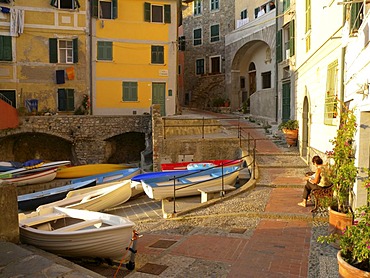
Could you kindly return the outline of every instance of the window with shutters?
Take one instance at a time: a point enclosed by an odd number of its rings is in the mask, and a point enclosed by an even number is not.
[[[51,0],[50,5],[51,5],[59,9],[75,9],[80,8],[80,4],[78,0]]]
[[[241,19],[247,19],[248,17],[247,9],[243,9],[245,10],[242,10],[240,15]]]
[[[271,87],[271,72],[269,71],[267,72],[265,72],[261,73],[262,81],[262,89],[272,88]]]
[[[351,3],[350,6],[350,34],[354,34],[357,33],[359,28],[362,23],[364,17],[363,8],[363,3]]]
[[[158,46],[154,45],[152,46],[151,47],[151,63],[154,64],[164,64],[164,46]]]
[[[291,20],[289,24],[289,53],[290,57],[294,55],[295,53],[295,20]]]
[[[193,44],[194,46],[201,45],[202,43],[202,29],[200,28],[193,30]]]
[[[213,11],[219,10],[219,0],[210,0],[210,10]]]
[[[211,39],[210,37],[211,42],[215,42],[220,40],[219,28],[219,24],[215,25],[212,25],[211,28]]]
[[[290,0],[283,0],[283,12],[287,11],[290,7]]]
[[[67,64],[76,63],[78,62],[78,40],[77,38],[73,39],[62,39],[50,38],[49,41],[49,57],[50,63],[63,63]]]
[[[144,4],[144,21],[148,22],[163,23],[171,23],[171,6],[169,5],[156,5],[146,2]]]
[[[74,89],[70,89],[60,88],[62,89],[58,89],[58,111],[74,111]]]
[[[335,119],[337,118],[338,112],[337,102],[338,90],[338,60],[335,61],[328,65],[327,76],[327,81],[325,97],[325,108],[324,123],[328,125],[335,125],[336,123]]]
[[[203,74],[205,73],[204,60],[205,59],[197,59],[196,62],[196,74],[199,75]]]
[[[10,36],[1,36],[0,34],[0,61],[12,61],[12,37]]]
[[[137,82],[122,82],[122,87],[123,93],[122,100],[125,101],[138,101],[138,86]]]
[[[194,8],[193,11],[194,16],[201,15],[202,13],[202,1],[200,0],[195,0],[193,3],[194,6],[192,7]]]
[[[112,48],[113,43],[108,41],[98,41],[97,44],[97,60],[110,61],[114,60],[113,59],[113,46]]]
[[[93,0],[91,1],[92,9],[92,16],[96,18],[105,19],[113,19],[117,18],[117,9],[118,1],[116,0]]]
[[[305,30],[306,36],[305,40],[306,44],[306,52],[308,52],[311,48],[311,0],[306,0],[306,7],[305,14],[306,18],[305,19]]]

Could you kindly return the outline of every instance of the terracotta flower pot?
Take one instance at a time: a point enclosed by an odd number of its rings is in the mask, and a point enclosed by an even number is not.
[[[284,129],[282,130],[285,136],[286,141],[289,147],[290,146],[295,146],[297,145],[298,135],[298,129],[292,130],[288,129]]]
[[[354,277],[359,278],[366,277],[370,277],[370,272],[364,271],[357,268],[349,264],[345,261],[343,259],[341,255],[341,254],[340,250],[337,254],[337,258],[339,269],[339,276],[343,278],[350,278]]]
[[[342,235],[344,230],[347,226],[351,226],[353,223],[353,217],[345,213],[338,212],[335,210],[331,208],[329,208],[329,225],[328,230],[329,234],[335,234]],[[329,244],[335,248],[339,249],[339,242],[332,242],[334,243]]]

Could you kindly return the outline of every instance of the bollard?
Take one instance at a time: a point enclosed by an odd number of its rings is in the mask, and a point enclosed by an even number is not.
[[[139,235],[139,234],[137,231],[133,230],[133,235],[131,240],[132,242],[132,247],[128,247],[128,249],[131,253],[129,262],[126,264],[126,268],[129,270],[134,270],[135,268],[135,259],[137,251],[136,247],[137,243],[137,239],[143,235]]]

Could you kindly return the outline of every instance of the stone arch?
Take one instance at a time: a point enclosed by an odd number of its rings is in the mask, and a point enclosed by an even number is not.
[[[0,139],[0,148],[2,151],[2,159],[6,160],[22,162],[33,159],[39,159],[51,161],[69,160],[73,162],[76,160],[73,148],[73,142],[62,137],[44,133],[32,132],[20,132],[4,137]]]

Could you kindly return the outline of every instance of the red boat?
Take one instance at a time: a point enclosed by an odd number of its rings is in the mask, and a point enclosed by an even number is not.
[[[196,162],[192,161],[188,162],[168,163],[161,164],[161,167],[162,171],[186,170],[190,170],[205,169],[223,165],[228,167],[231,166],[239,165],[239,166],[243,163],[243,159],[238,159],[236,160],[208,160]]]

